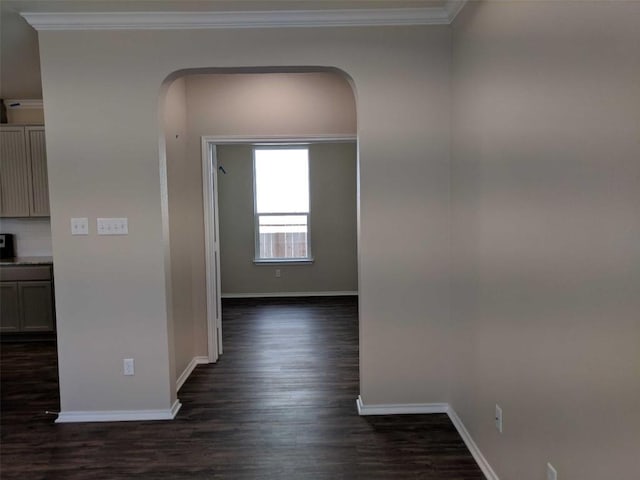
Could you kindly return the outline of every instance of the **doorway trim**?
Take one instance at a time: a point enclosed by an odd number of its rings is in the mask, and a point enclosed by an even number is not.
[[[217,162],[215,144],[205,141],[203,136],[202,143],[202,169],[203,191],[203,203],[205,239],[206,299],[207,333],[208,357],[209,363],[216,363],[222,352],[221,311],[219,258],[218,199]]]
[[[208,358],[210,363],[215,363],[223,352],[222,337],[222,321],[219,240],[218,193],[218,169],[216,151],[216,145],[243,144],[319,143],[337,143],[358,141],[357,135],[267,135],[239,136],[230,135],[224,136],[206,135],[201,137],[202,164],[205,242],[206,300],[207,333],[208,341]]]

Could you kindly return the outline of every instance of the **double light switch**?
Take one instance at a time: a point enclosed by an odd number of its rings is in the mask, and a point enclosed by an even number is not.
[[[97,235],[128,235],[128,218],[124,217],[125,218],[97,218]],[[80,218],[71,218],[71,235],[89,235],[89,219],[85,217]]]

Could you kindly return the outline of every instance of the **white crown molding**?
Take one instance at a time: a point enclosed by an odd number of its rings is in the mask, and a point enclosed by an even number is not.
[[[22,12],[21,14],[30,25],[39,31],[56,30],[143,30],[163,29],[268,28],[297,27],[348,27],[381,26],[446,25],[451,22],[451,11],[457,13],[456,7],[449,7],[449,2],[442,7],[315,10],[260,11],[232,12],[60,12]],[[460,0],[449,0],[457,5]]]
[[[170,409],[162,410],[133,410],[97,411],[63,411],[59,413],[55,423],[71,423],[94,422],[136,421],[165,420],[173,420],[181,407],[181,404],[177,399]]]
[[[463,8],[467,4],[468,0],[447,0],[445,6],[448,16],[449,23],[452,23],[453,21]]]
[[[5,105],[8,109],[43,109],[43,99],[4,99]]]

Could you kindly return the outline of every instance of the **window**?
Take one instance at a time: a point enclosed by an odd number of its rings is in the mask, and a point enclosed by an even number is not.
[[[311,261],[309,226],[309,173],[308,148],[296,146],[280,146],[276,147],[254,147],[255,214],[256,246],[255,258],[257,262],[282,261]]]

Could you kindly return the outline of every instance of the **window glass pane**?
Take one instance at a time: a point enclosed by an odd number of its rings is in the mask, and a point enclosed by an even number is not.
[[[259,237],[259,258],[267,259],[286,258],[304,258],[308,257],[307,237],[308,235],[308,215],[259,215],[258,221]]]
[[[308,150],[307,148],[297,149],[263,149],[255,148],[256,213],[309,213]]]

